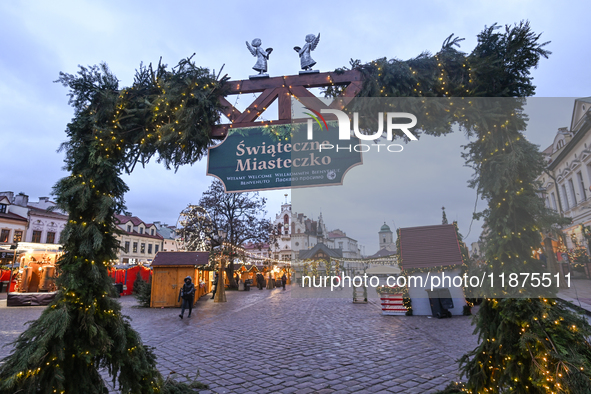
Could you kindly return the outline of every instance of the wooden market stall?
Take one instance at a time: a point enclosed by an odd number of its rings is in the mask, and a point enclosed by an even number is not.
[[[10,282],[10,290],[7,297],[7,306],[23,306],[48,305],[53,299],[57,291],[57,287],[55,281],[57,274],[56,264],[61,255],[63,254],[61,245],[55,244],[44,244],[20,242],[17,247],[15,261],[15,268],[12,272]]]
[[[208,266],[209,258],[209,252],[164,252],[160,251],[155,257],[151,265],[153,273],[152,274],[151,307],[180,307],[181,303],[178,299],[179,293],[184,281],[187,276],[191,277],[196,288],[195,302],[200,297],[210,292],[212,287],[211,271]]]
[[[463,258],[455,225],[451,224],[438,225],[403,228],[399,228],[399,249],[401,257],[401,269],[403,274],[423,277],[421,281],[415,281],[413,285],[408,284],[408,295],[411,299],[413,315],[437,315],[433,305],[440,305],[433,300],[439,299],[451,299],[450,308],[446,307],[452,315],[462,315],[466,301],[463,288],[451,285],[455,283],[462,283],[461,279],[457,282],[453,279],[462,277]],[[442,277],[442,273],[451,278],[447,282],[443,281],[437,286],[431,287],[432,282],[427,281],[428,276],[437,276]]]
[[[240,278],[244,283],[248,280],[250,280],[252,285],[256,286],[256,275],[259,271],[255,265],[247,264],[245,264],[240,268],[239,273]]]
[[[0,249],[0,292],[8,293],[11,286],[11,280],[12,272],[16,264],[13,264],[15,259],[15,251],[8,249]],[[13,289],[15,284],[13,280],[12,285]]]

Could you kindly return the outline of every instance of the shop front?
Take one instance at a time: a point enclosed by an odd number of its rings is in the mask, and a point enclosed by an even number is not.
[[[28,243],[20,242],[15,251],[14,260],[9,281],[10,285],[7,300],[7,306],[26,306],[49,305],[54,298],[57,291],[56,279],[57,277],[57,262],[63,253],[61,245],[53,244]]]

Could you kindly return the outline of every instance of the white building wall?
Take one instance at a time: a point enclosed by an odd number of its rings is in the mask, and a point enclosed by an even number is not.
[[[573,224],[563,230],[567,248],[572,248],[571,235],[575,236],[583,245],[588,246],[581,231],[581,226],[591,226],[591,192],[589,188],[591,184],[591,130],[580,120],[585,116],[590,116],[591,102],[587,99],[579,99],[575,101],[572,120],[569,128],[562,128],[558,130],[550,151],[545,151],[549,165],[548,170],[552,176],[545,173],[540,176],[544,193],[550,200],[550,207],[573,219]],[[579,174],[582,176],[584,192],[582,189]],[[573,183],[572,190],[569,181]]]
[[[22,231],[23,236],[23,240],[24,242],[24,237],[26,230],[26,224],[24,221],[22,224],[9,221],[10,220],[1,220],[0,223],[0,230],[9,230],[8,243],[12,244],[14,239],[15,231]]]
[[[68,219],[49,218],[38,215],[32,214],[29,217],[29,224],[25,239],[26,242],[33,242],[33,231],[41,231],[40,243],[53,243],[57,244],[61,242],[61,233],[65,227]],[[52,242],[47,242],[48,233],[51,232],[55,234],[54,241]]]

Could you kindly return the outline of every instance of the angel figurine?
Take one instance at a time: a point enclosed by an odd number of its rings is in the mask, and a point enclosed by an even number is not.
[[[259,72],[259,76],[267,72],[267,61],[270,55],[273,50],[272,48],[268,48],[264,51],[261,47],[261,39],[256,38],[252,41],[252,45],[246,41],[247,47],[253,56],[257,57],[257,61],[253,68],[255,70]]]
[[[320,38],[320,32],[316,37],[312,34],[308,34],[305,39],[306,43],[302,48],[296,46],[294,49],[299,55],[301,63],[301,68],[305,71],[310,71],[311,69],[316,63],[311,57],[310,52],[314,50],[317,46]]]

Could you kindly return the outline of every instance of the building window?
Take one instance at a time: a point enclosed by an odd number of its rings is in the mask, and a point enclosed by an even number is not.
[[[148,254],[152,254],[152,246],[153,246],[152,244],[148,244]]]
[[[23,231],[17,230],[15,230],[14,234],[13,243],[21,242],[22,241],[22,237]]]
[[[6,213],[7,209],[7,205],[5,204],[0,204],[0,213]]]
[[[150,232],[150,233],[153,237],[154,233],[154,229],[151,229]]]
[[[128,225],[127,228],[127,232],[130,233],[131,233],[132,229],[130,225]]]
[[[137,242],[133,242],[133,253],[137,253],[138,245],[138,243]]]
[[[567,195],[566,188],[564,185],[561,185],[562,192],[563,196],[563,200],[564,200],[566,206],[565,207],[566,210],[570,210],[570,207]]]
[[[338,245],[339,243],[339,248],[342,249],[343,249],[343,242],[339,242]]]
[[[51,244],[55,243],[55,232],[47,232],[46,239],[46,243]]]
[[[125,253],[129,253],[130,242],[128,241],[126,241],[125,244],[124,251]]]
[[[577,205],[576,193],[575,192],[574,185],[572,179],[570,179],[568,180],[569,190],[572,196],[573,207]]]
[[[10,230],[4,229],[2,229],[0,233],[0,242],[4,242],[7,243],[9,242]]]
[[[141,243],[140,253],[144,254],[145,252],[145,243]]]
[[[143,234],[144,230],[143,226],[142,228],[141,226],[139,229],[140,234]]]
[[[559,210],[557,208],[556,197],[555,199],[555,195],[552,191],[551,195],[552,207],[555,211]]]
[[[584,201],[587,199],[586,194],[586,192],[583,180],[582,173],[578,171],[577,176],[579,184],[580,191],[582,198],[583,202]]]
[[[32,242],[36,243],[40,243],[41,241],[41,237],[42,231],[34,230],[32,236]]]
[[[159,245],[155,245],[155,253],[158,253],[159,249]]]

